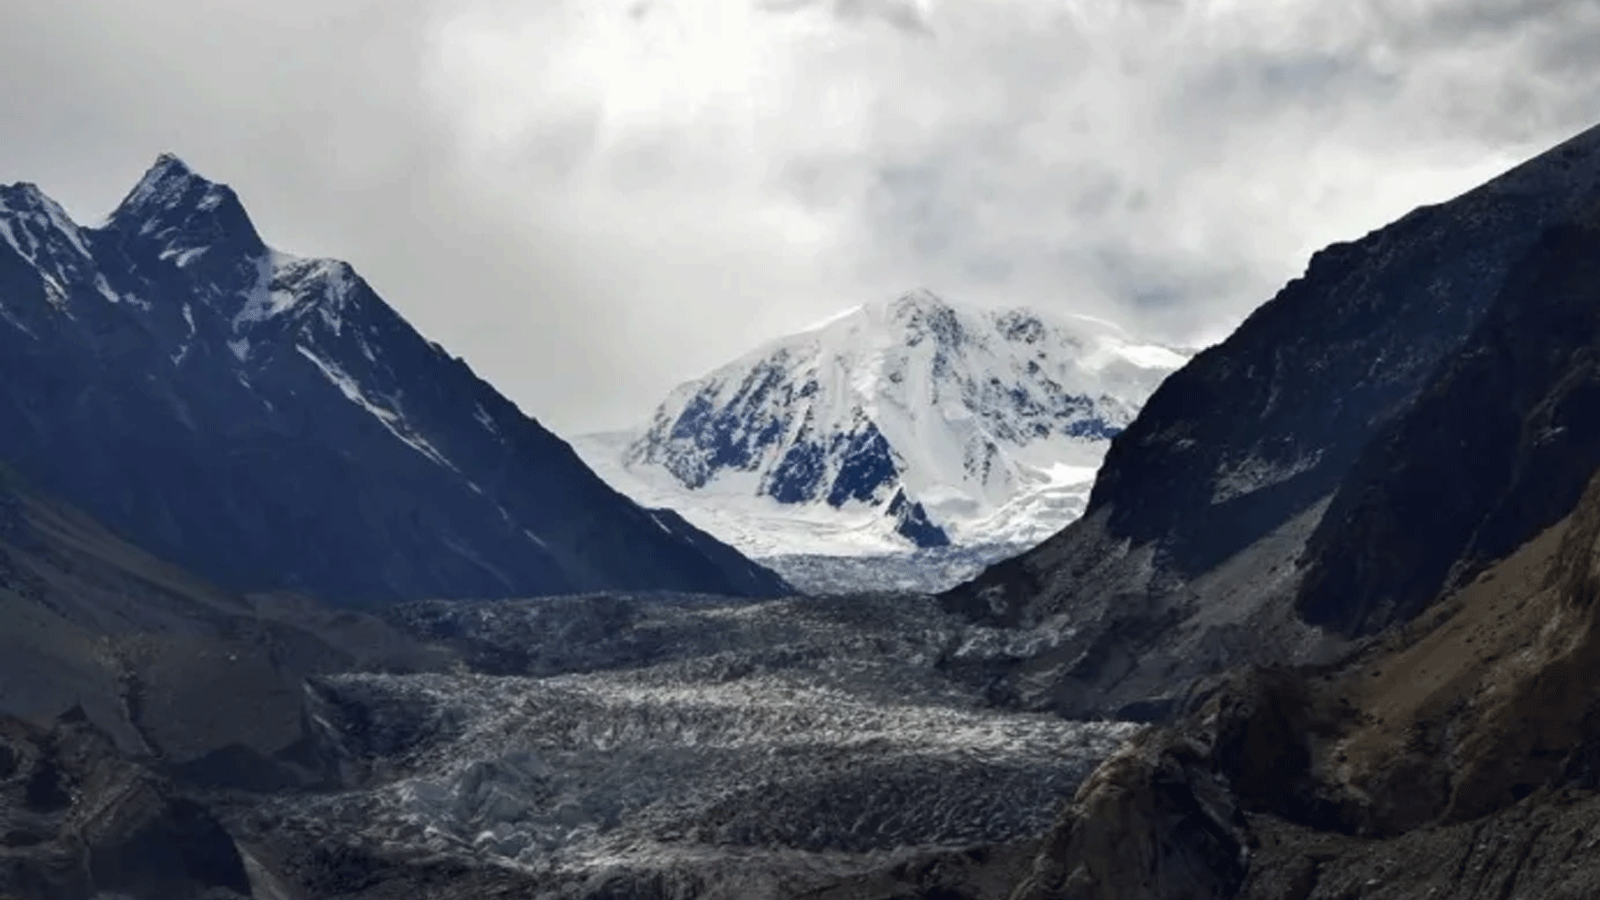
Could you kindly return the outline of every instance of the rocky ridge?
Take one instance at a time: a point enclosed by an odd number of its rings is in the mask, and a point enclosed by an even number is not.
[[[787,592],[782,580],[670,513],[643,509],[603,484],[572,450],[441,348],[422,337],[346,263],[287,255],[264,244],[234,191],[163,155],[100,228],[83,228],[31,183],[0,188],[0,457],[41,488],[82,508],[116,532],[175,564],[235,591],[292,590],[351,605],[440,596],[526,596],[586,589],[673,589],[770,596]]]
[[[947,606],[977,620],[1072,635],[1051,657],[1024,660],[996,686],[1024,706],[1053,708],[1072,715],[1131,709],[1172,712],[1191,682],[1236,664],[1328,661],[1344,652],[1352,627],[1323,628],[1343,615],[1328,609],[1374,592],[1372,603],[1411,612],[1464,570],[1446,571],[1470,541],[1498,555],[1568,510],[1587,473],[1580,464],[1547,472],[1566,481],[1551,491],[1508,491],[1505,458],[1461,451],[1475,442],[1511,444],[1530,397],[1503,397],[1515,409],[1486,411],[1464,379],[1500,376],[1486,329],[1515,323],[1527,298],[1548,288],[1579,296],[1581,224],[1600,195],[1600,135],[1597,128],[1458,198],[1417,211],[1353,243],[1336,245],[1314,255],[1306,272],[1248,318],[1235,333],[1163,382],[1132,424],[1112,441],[1084,517],[1033,551],[1002,563],[946,595]],[[1405,502],[1425,516],[1434,495],[1461,507],[1459,517],[1399,531],[1377,520]],[[1503,522],[1476,536],[1481,489],[1502,503]],[[1448,368],[1462,368],[1452,400],[1431,400]],[[1564,358],[1534,363],[1531,349],[1523,364],[1534,378],[1563,370]],[[1384,535],[1415,543],[1411,553],[1388,553]],[[1486,413],[1494,424],[1479,433],[1474,424]],[[1421,565],[1407,564],[1428,543]]]
[[[1181,646],[1214,611],[1204,585],[1276,564],[1287,572],[1258,594],[1249,626],[1277,621],[1285,634],[1324,641],[1318,654],[1291,640],[1253,650],[1229,646],[1181,672],[1184,689],[1164,709],[1173,724],[1144,733],[1089,777],[1045,844],[1015,898],[1480,898],[1587,897],[1600,890],[1600,870],[1589,839],[1597,810],[1593,770],[1597,697],[1587,676],[1594,663],[1600,454],[1589,426],[1597,335],[1600,131],[1588,133],[1435,213],[1470,234],[1484,218],[1504,224],[1517,252],[1487,281],[1439,295],[1451,304],[1489,300],[1471,328],[1358,447],[1333,492],[1309,507],[1283,552],[1257,544],[1200,577],[1167,609],[1169,631],[1139,633],[1125,621],[1100,635],[1098,662],[1124,660],[1105,680],[1114,692],[1137,666]],[[1171,585],[1197,545],[1156,544],[1143,563]],[[1407,276],[1415,286],[1435,285],[1462,260],[1446,255]],[[988,616],[1028,615],[995,592]],[[1060,541],[1057,562],[1072,568],[1070,541]],[[1161,432],[1173,424],[1153,421],[1128,432]],[[1079,663],[1079,676],[1107,676]]]

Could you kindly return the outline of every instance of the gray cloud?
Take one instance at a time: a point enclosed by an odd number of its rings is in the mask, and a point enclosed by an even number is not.
[[[803,10],[822,9],[847,23],[857,23],[878,20],[908,34],[927,35],[932,34],[924,8],[913,0],[756,0],[756,8],[772,13],[790,13]]]
[[[559,430],[609,427],[639,418],[667,388],[771,336],[911,285],[928,285],[959,301],[1089,311],[1169,341],[1217,338],[1302,267],[1308,252],[1460,191],[1600,118],[1599,3],[1549,0],[1360,0],[1346,4],[1031,0],[391,0],[88,0],[77,5],[11,0],[0,13],[0,180],[33,180],[88,220],[103,215],[157,153],[168,149],[240,191],[266,237],[287,250],[348,258],[410,319]]]

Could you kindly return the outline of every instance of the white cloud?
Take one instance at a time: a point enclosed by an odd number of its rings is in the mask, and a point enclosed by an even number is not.
[[[1417,204],[1443,199],[1600,118],[1600,77],[1587,60],[1600,38],[1600,4],[1535,0],[1364,0],[1340,4],[1227,0],[483,0],[388,2],[369,0],[109,0],[68,8],[39,0],[13,0],[0,15],[1,179],[34,179],[80,214],[100,215],[156,152],[168,148],[240,190],[267,237],[293,250],[349,257],[393,304],[539,416],[568,431],[635,419],[667,388],[775,334],[908,286],[924,283],[958,300],[1084,310],[1168,340],[1216,338],[1300,268],[1311,249],[1377,227]]]

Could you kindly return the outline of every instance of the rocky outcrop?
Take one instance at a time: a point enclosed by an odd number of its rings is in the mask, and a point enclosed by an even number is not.
[[[908,499],[903,489],[899,489],[885,508],[884,514],[895,521],[894,531],[907,539],[920,549],[929,549],[947,547],[951,544],[948,533],[929,518],[927,511],[921,503]]]
[[[1164,733],[1135,743],[1104,763],[1086,783],[1044,844],[1033,868],[1011,896],[1013,900],[1155,900],[1159,898],[1233,898],[1243,880],[1248,859],[1242,822],[1225,783],[1203,765],[1202,748]]]
[[[1343,832],[1352,829],[1352,800],[1347,790],[1323,777],[1320,746],[1351,720],[1350,713],[1318,692],[1316,677],[1281,668],[1241,670],[1220,684],[1206,701],[1174,727],[1149,730],[1104,763],[1084,784],[1041,847],[1032,872],[1017,888],[1012,900],[1164,900],[1180,898],[1233,898],[1256,869],[1252,856],[1260,841],[1250,818],[1269,813],[1297,826]]]

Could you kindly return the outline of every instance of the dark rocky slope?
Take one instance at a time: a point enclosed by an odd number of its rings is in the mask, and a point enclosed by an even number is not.
[[[346,264],[279,254],[263,243],[234,192],[163,156],[101,228],[83,229],[31,184],[0,187],[0,456],[48,491],[85,509],[112,529],[176,564],[236,591],[296,590],[344,604],[442,596],[525,596],[585,589],[674,589],[770,596],[787,590],[780,579],[677,518],[641,508],[600,482],[567,446],[436,345],[421,337]]]
[[[301,738],[301,683],[310,674],[351,670],[412,671],[441,668],[449,659],[369,615],[327,610],[308,600],[287,595],[239,597],[159,560],[125,542],[76,509],[52,499],[10,475],[0,487],[0,713],[44,721],[77,706],[122,750],[169,772],[221,776],[229,761],[244,761],[246,770],[295,779],[265,761]]]
[[[1600,698],[1591,675],[1600,661],[1600,624],[1594,599],[1600,590],[1600,480],[1596,478],[1575,511],[1470,582],[1338,666],[1319,670],[1259,669],[1237,673],[1198,710],[1174,726],[1149,732],[1090,777],[1046,844],[1014,898],[1248,898],[1252,900],[1356,900],[1427,897],[1493,900],[1594,897],[1600,890],[1600,862],[1593,836],[1600,825]]]
[[[1310,666],[1247,666],[1189,689],[1184,713],[1171,727],[1150,731],[1089,778],[1045,845],[1016,898],[1233,898],[1328,900],[1428,897],[1479,898],[1591,897],[1600,891],[1600,863],[1590,836],[1600,823],[1600,696],[1591,677],[1600,661],[1600,437],[1591,421],[1600,401],[1600,199],[1581,193],[1567,213],[1539,230],[1494,289],[1493,302],[1458,350],[1446,357],[1418,392],[1366,442],[1313,527],[1303,529],[1295,572],[1267,602],[1273,614],[1305,630],[1341,636],[1343,649]],[[1232,656],[1239,664],[1290,656],[1272,649]]]
[[[1030,553],[1001,564],[946,596],[946,605],[974,618],[1061,636],[1005,673],[990,673],[997,696],[1076,715],[1111,710],[1156,716],[1175,709],[1192,680],[1242,662],[1311,661],[1336,657],[1344,635],[1376,627],[1432,598],[1462,552],[1482,563],[1564,513],[1584,479],[1585,430],[1574,421],[1583,390],[1546,384],[1566,372],[1593,325],[1560,319],[1582,319],[1589,211],[1600,196],[1600,130],[1596,128],[1450,203],[1423,208],[1357,241],[1318,252],[1306,270],[1221,344],[1203,352],[1161,386],[1132,425],[1113,442],[1084,518]],[[1490,442],[1507,450],[1519,440],[1548,454],[1511,480],[1506,456],[1483,456]],[[1558,394],[1569,402],[1540,413],[1549,422],[1523,428],[1528,406]],[[1551,307],[1538,327],[1517,324],[1534,297]],[[1406,503],[1422,518],[1406,525],[1384,518]],[[1493,384],[1505,363],[1522,367],[1515,385]],[[1456,371],[1451,388],[1441,383],[1441,369]],[[1359,614],[1341,598],[1374,606]],[[1440,420],[1457,423],[1446,443]],[[1540,340],[1561,332],[1547,352]]]
[[[1366,447],[1307,545],[1307,573],[1297,601],[1306,620],[1351,633],[1369,633],[1415,614],[1452,577],[1470,576],[1488,562],[1499,559],[1569,512],[1600,462],[1600,326],[1600,202],[1594,202],[1545,231],[1509,274],[1487,319],[1413,404]]]
[[[87,900],[96,896],[217,900],[251,896],[252,886],[242,854],[223,826],[200,805],[177,794],[169,783],[119,755],[111,740],[75,709],[62,717],[47,731],[9,717],[0,717],[0,896],[42,900]]]

